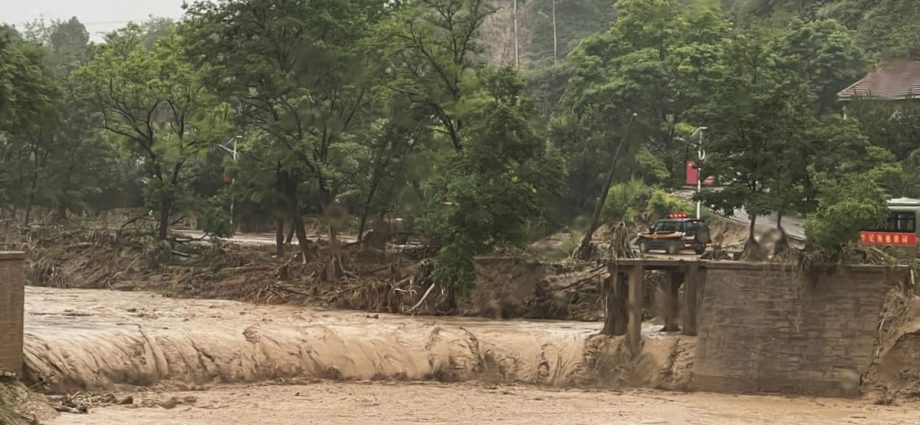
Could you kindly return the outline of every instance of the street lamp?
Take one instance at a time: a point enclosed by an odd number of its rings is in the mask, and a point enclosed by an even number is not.
[[[702,178],[701,167],[700,165],[706,156],[703,146],[703,135],[706,130],[708,130],[708,127],[698,127],[690,137],[692,138],[697,136],[699,137],[698,148],[698,160],[696,165],[697,171],[697,195],[696,218],[701,219],[701,202],[700,198],[702,190]]]
[[[232,149],[224,144],[218,144],[217,146],[230,154],[235,165],[238,158],[238,151],[237,147],[238,137],[234,137],[231,139],[232,143]],[[230,215],[230,225],[234,224],[234,205],[235,201],[231,192]],[[235,176],[233,176],[231,180],[231,186],[235,181]]]

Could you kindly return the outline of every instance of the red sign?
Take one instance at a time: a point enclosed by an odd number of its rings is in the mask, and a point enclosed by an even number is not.
[[[696,166],[695,161],[687,161],[686,178],[686,185],[690,186],[694,186],[698,184],[699,174],[699,170]],[[701,183],[706,186],[713,186],[715,182],[714,177],[710,176]]]
[[[873,232],[868,231],[863,231],[860,236],[860,244],[867,246],[888,246],[911,247],[916,247],[918,244],[918,239],[916,234],[912,233]]]

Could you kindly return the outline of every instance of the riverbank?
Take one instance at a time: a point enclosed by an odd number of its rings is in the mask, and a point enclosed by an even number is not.
[[[94,409],[87,415],[63,415],[50,425],[247,425],[256,423],[266,425],[322,424],[328,425],[377,424],[464,424],[475,425],[491,423],[510,425],[555,424],[605,425],[610,424],[777,425],[793,424],[802,425],[916,425],[916,410],[909,407],[886,407],[853,400],[748,396],[632,390],[618,392],[514,386],[401,382],[395,383],[363,382],[349,383],[323,381],[305,385],[221,386],[202,391],[150,392],[135,395],[136,406],[113,406]]]

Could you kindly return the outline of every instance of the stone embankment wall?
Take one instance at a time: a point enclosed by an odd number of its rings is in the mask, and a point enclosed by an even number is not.
[[[859,396],[862,378],[872,364],[879,342],[879,321],[889,291],[896,290],[904,274],[885,267],[839,267],[812,274],[770,266],[715,264],[708,268],[699,317],[699,336],[693,374],[693,388],[697,390],[727,392],[772,392],[834,396]]]
[[[24,254],[13,252],[0,252],[0,373],[7,373],[20,374],[23,363],[23,317],[24,295]]]

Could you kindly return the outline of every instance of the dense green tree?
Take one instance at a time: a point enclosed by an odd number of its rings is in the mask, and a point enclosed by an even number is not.
[[[22,206],[25,210],[25,224],[30,223],[32,208],[38,195],[45,171],[58,143],[58,130],[61,118],[60,87],[46,61],[46,52],[39,45],[22,40],[16,33],[8,30],[4,36],[7,44],[0,52],[0,147],[3,164],[0,180],[3,184],[3,198],[10,207]]]
[[[582,164],[582,170],[576,174],[583,184],[597,185],[600,195],[595,198],[591,222],[579,250],[583,257],[588,255],[593,234],[600,225],[603,203],[618,173],[625,179],[637,152],[646,152],[645,158],[658,158],[663,164],[669,178],[661,183],[670,186],[678,184],[689,153],[689,146],[678,129],[686,114],[702,101],[718,79],[722,43],[730,25],[721,17],[717,3],[702,1],[683,9],[676,0],[621,0],[616,3],[617,20],[609,32],[586,39],[572,55],[573,75],[562,99],[569,107],[556,122],[571,130],[561,132],[568,142],[561,145],[563,152],[575,159],[572,164]],[[587,191],[594,198],[597,191]]]
[[[706,147],[709,154],[704,166],[706,171],[723,177],[724,190],[716,192],[707,192],[706,200],[714,208],[730,215],[737,209],[743,208],[751,218],[749,245],[754,243],[754,226],[758,217],[777,210],[777,198],[769,184],[770,180],[790,167],[784,167],[784,149],[795,143],[804,118],[809,114],[808,103],[797,102],[796,94],[786,87],[777,52],[778,39],[773,32],[760,32],[737,36],[727,47],[724,64],[726,68],[725,77],[711,101],[705,113],[705,121],[709,129]]]
[[[503,68],[483,75],[486,88],[474,98],[468,99],[476,112],[469,116],[470,125],[462,152],[450,155],[442,171],[429,184],[429,201],[433,205],[425,218],[430,232],[440,247],[434,274],[435,280],[448,287],[452,306],[455,293],[471,288],[475,278],[474,256],[487,253],[497,245],[525,241],[529,220],[540,215],[542,208],[540,192],[555,190],[560,180],[561,160],[553,147],[537,137],[527,118],[533,109],[522,95],[523,85],[512,68]]]
[[[74,74],[75,81],[101,117],[99,125],[142,162],[147,182],[145,199],[158,218],[157,235],[160,240],[166,240],[171,217],[176,211],[190,208],[188,193],[189,173],[215,144],[227,137],[230,109],[205,88],[202,72],[194,68],[186,59],[184,39],[174,32],[161,38],[149,49],[145,44],[146,35],[139,25],[131,25],[107,36],[106,43],[98,47],[92,60]]]
[[[883,181],[894,175],[901,174],[901,169],[887,165],[882,165],[862,173],[853,173],[840,177],[817,173],[815,177],[821,195],[817,211],[807,219],[806,228],[809,249],[827,255],[831,261],[839,261],[847,246],[855,242],[861,230],[876,228],[884,223],[887,215],[886,201],[891,197],[884,187]]]
[[[543,210],[541,191],[553,192],[560,178],[561,162],[553,146],[540,138],[534,130],[531,119],[535,112],[534,104],[524,94],[524,84],[515,70],[508,68],[494,69],[476,61],[481,48],[478,38],[480,26],[493,11],[484,0],[421,0],[402,3],[380,27],[377,40],[385,54],[390,82],[386,86],[393,96],[402,97],[415,106],[418,113],[434,133],[430,175],[423,183],[428,209],[422,216],[426,233],[439,249],[434,274],[435,281],[448,289],[450,304],[455,307],[456,294],[471,287],[474,276],[474,258],[501,244],[520,242],[530,221]]]
[[[382,2],[367,0],[293,2],[272,0],[243,1],[235,0],[221,3],[197,2],[188,9],[184,31],[193,43],[192,56],[195,61],[210,66],[209,83],[237,106],[240,125],[260,133],[249,149],[276,170],[275,186],[294,227],[305,259],[313,255],[306,250],[309,246],[302,216],[304,202],[319,214],[325,214],[361,171],[359,157],[367,154],[367,145],[355,137],[358,128],[370,121],[367,112],[376,100],[374,88],[377,75],[371,50],[367,48],[366,40],[374,23],[384,13]],[[334,227],[330,226],[330,235],[335,242]],[[283,222],[279,221],[279,233],[283,231]]]
[[[481,85],[476,70],[479,64],[476,56],[484,51],[477,34],[485,19],[495,11],[488,0],[417,0],[402,3],[380,27],[378,38],[378,46],[390,60],[386,69],[390,81],[386,86],[427,109],[436,122],[439,132],[445,135],[456,151],[463,150],[465,123],[462,117],[470,112],[469,107],[465,102]]]

